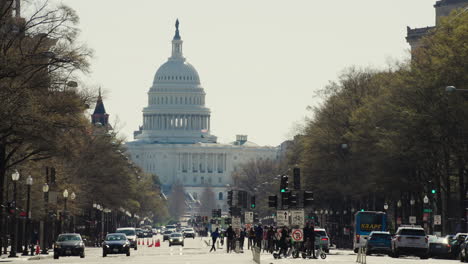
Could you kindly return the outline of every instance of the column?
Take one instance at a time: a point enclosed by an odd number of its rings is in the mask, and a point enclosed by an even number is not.
[[[209,132],[210,130],[210,116],[208,116],[208,128],[207,128]]]

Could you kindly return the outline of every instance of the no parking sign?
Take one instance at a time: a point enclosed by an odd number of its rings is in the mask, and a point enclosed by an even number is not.
[[[295,242],[299,242],[303,241],[304,238],[303,231],[302,229],[292,229],[292,231],[291,236],[293,241]]]

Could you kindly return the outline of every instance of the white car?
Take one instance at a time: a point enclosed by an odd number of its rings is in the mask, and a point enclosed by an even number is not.
[[[116,233],[121,233],[125,234],[130,243],[130,247],[133,247],[135,251],[136,249],[137,251],[137,238],[136,229],[132,227],[126,227],[122,228],[117,228]]]
[[[427,259],[429,256],[429,249],[428,236],[426,236],[425,230],[420,226],[415,226],[400,226],[392,240],[392,256],[397,258],[401,255],[407,255],[418,256],[422,259]]]
[[[183,248],[184,244],[184,235],[181,233],[172,233],[169,238],[169,247],[171,247],[173,245],[181,245]]]
[[[190,237],[195,238],[196,235],[194,229],[192,228],[185,228],[185,230],[184,228],[182,232],[184,236],[185,237]]]

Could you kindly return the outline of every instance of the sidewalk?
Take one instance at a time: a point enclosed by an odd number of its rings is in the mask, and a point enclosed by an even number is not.
[[[18,257],[16,258],[10,258],[9,259],[8,254],[2,254],[0,257],[0,263],[3,262],[19,261],[34,260],[49,259],[53,258],[53,252],[49,252],[49,254],[48,255],[38,254],[40,255],[29,256],[31,255],[25,256],[21,255],[21,253],[17,254]]]

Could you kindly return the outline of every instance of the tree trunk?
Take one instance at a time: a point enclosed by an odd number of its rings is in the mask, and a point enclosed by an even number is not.
[[[0,144],[0,205],[4,205],[4,193],[5,183],[6,163],[6,148],[5,144]],[[6,235],[7,229],[6,231],[5,217],[6,213],[3,206],[2,208],[1,206],[0,213],[0,252],[3,247],[3,243],[7,242],[6,241]]]

